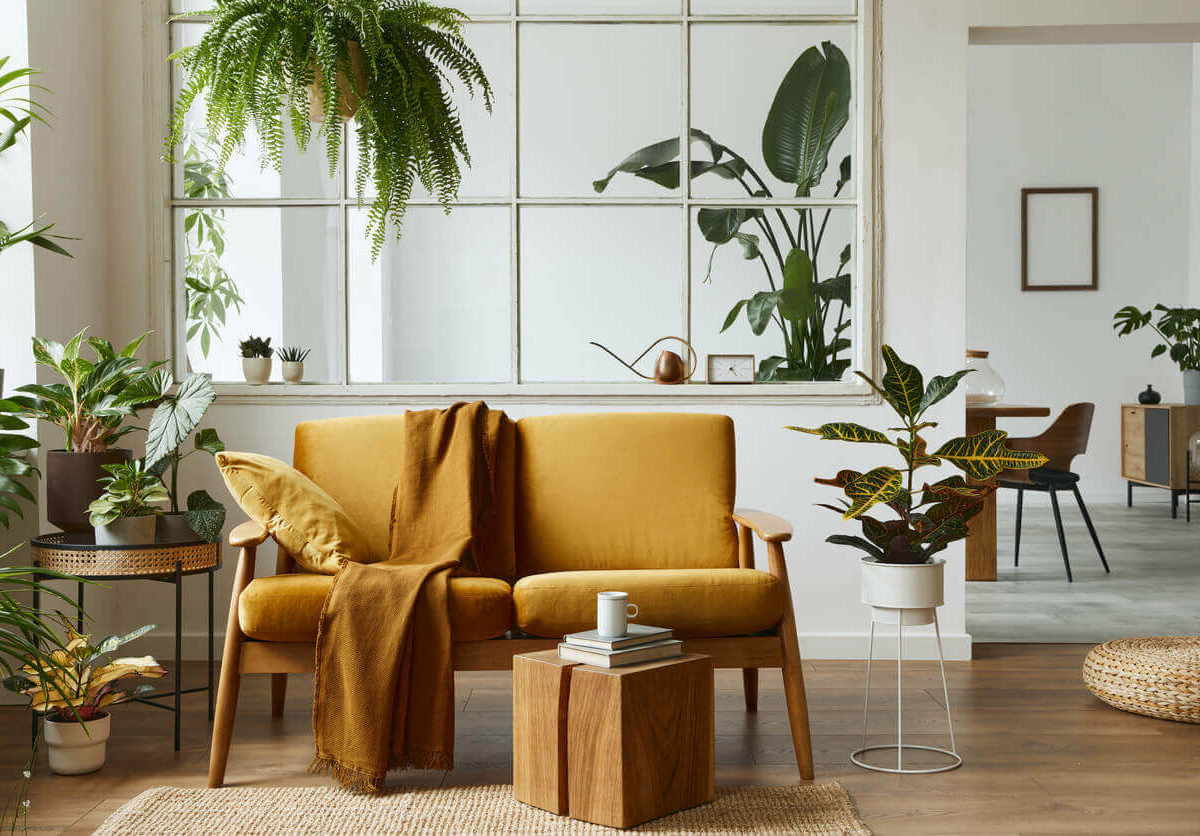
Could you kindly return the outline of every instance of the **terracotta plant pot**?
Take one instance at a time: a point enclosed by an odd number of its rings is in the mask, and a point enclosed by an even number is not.
[[[96,771],[104,765],[106,758],[106,743],[110,735],[110,715],[105,713],[81,724],[74,720],[65,721],[55,720],[48,716],[44,722],[44,738],[47,745],[49,765],[53,773],[63,775],[78,775]]]
[[[273,358],[267,357],[242,357],[242,364],[244,376],[248,383],[257,385],[266,384],[269,380]]]
[[[282,375],[285,382],[293,384],[298,384],[303,380],[304,372],[304,362],[300,361],[285,361],[282,361]]]
[[[898,623],[904,626],[916,626],[932,623],[935,609],[944,603],[944,559],[934,558],[930,563],[914,564],[899,564],[883,563],[868,557],[862,559],[862,601],[873,608],[873,620],[877,623]]]
[[[108,525],[96,526],[94,530],[96,545],[107,546],[140,546],[154,543],[157,523],[156,515],[139,516],[118,518]]]
[[[86,531],[91,529],[87,510],[90,503],[100,496],[104,489],[97,481],[108,474],[102,469],[104,465],[123,463],[132,460],[132,451],[118,448],[95,453],[71,452],[64,450],[51,450],[47,452],[45,471],[46,485],[46,510],[48,522],[65,531]]]
[[[348,47],[351,69],[354,79],[354,83],[340,70],[335,74],[338,91],[337,114],[344,122],[352,118],[358,110],[360,101],[355,92],[355,84],[362,90],[366,89],[367,77],[365,56],[358,42],[348,41]],[[315,80],[307,86],[309,109],[309,121],[314,122],[323,122],[325,113],[325,98],[322,86]],[[314,63],[310,63],[309,70],[317,80],[321,77],[320,68]]]
[[[167,512],[156,516],[156,526],[154,538],[156,542],[165,543],[187,542],[199,539],[195,533],[186,522],[183,512]]]

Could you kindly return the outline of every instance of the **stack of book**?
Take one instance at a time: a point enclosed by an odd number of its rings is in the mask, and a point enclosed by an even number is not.
[[[674,657],[682,655],[682,642],[673,638],[672,629],[629,623],[626,635],[616,638],[601,637],[595,629],[566,635],[559,645],[559,654],[561,659],[604,667],[615,667]]]

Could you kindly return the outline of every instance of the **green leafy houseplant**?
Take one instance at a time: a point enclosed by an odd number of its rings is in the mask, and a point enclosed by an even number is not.
[[[168,159],[184,137],[187,111],[200,96],[206,101],[208,130],[221,149],[218,165],[223,169],[233,153],[244,145],[247,127],[253,122],[262,140],[262,164],[281,170],[285,137],[285,118],[302,152],[312,138],[310,94],[317,104],[321,124],[316,138],[324,144],[331,173],[338,168],[343,140],[340,118],[354,110],[358,151],[356,189],[361,204],[369,180],[378,194],[367,217],[375,257],[384,243],[389,220],[397,236],[414,183],[418,181],[449,211],[461,179],[459,160],[471,163],[462,125],[449,92],[455,78],[473,95],[479,90],[490,113],[494,96],[479,61],[461,36],[465,14],[416,0],[214,0],[212,22],[198,44],[172,54],[188,76],[177,100],[167,140]]]
[[[819,435],[822,439],[882,445],[895,448],[904,462],[905,467],[878,466],[867,471],[841,470],[832,478],[816,478],[816,483],[838,487],[845,495],[838,505],[821,504],[860,524],[863,536],[833,535],[826,542],[857,548],[879,562],[898,564],[923,564],[951,543],[967,536],[967,521],[978,513],[985,499],[996,490],[993,485],[968,484],[962,476],[954,476],[916,487],[915,474],[918,469],[952,463],[975,482],[989,479],[1003,470],[1026,470],[1042,466],[1048,459],[1035,451],[1013,451],[1005,446],[1006,433],[997,429],[949,440],[931,453],[920,431],[938,424],[922,419],[927,410],[952,393],[968,370],[960,370],[948,376],[933,376],[926,385],[920,370],[902,360],[889,345],[881,347],[886,369],[881,386],[860,372],[855,372],[877,391],[899,417],[902,426],[888,429],[898,437],[851,422],[828,423],[816,428],[786,427],[791,430]],[[880,520],[865,513],[881,504],[893,511],[896,519]]]
[[[308,355],[311,353],[312,349],[293,346],[285,346],[276,350],[276,354],[282,362],[304,362]]]
[[[1153,309],[1143,311],[1134,306],[1124,306],[1113,315],[1113,327],[1121,338],[1147,327],[1151,328],[1160,339],[1151,350],[1150,356],[1154,358],[1166,353],[1182,372],[1200,370],[1200,308],[1170,307],[1157,303]]]
[[[150,472],[159,476],[167,489],[172,513],[181,513],[178,475],[182,461],[197,452],[213,456],[226,448],[214,428],[197,429],[207,410],[215,398],[209,375],[199,373],[189,374],[172,394],[171,377],[162,371],[158,379],[161,397],[151,416],[147,437],[145,458]],[[188,527],[197,535],[209,542],[218,540],[226,515],[226,508],[203,490],[195,490],[188,495],[183,518]],[[184,452],[184,443],[194,433],[192,449]]]
[[[36,363],[52,370],[62,377],[64,382],[45,385],[31,384],[16,389],[23,394],[9,399],[24,415],[51,423],[63,430],[66,438],[65,449],[74,452],[102,452],[137,428],[123,423],[140,409],[158,398],[158,390],[153,378],[155,370],[164,364],[160,361],[144,364],[134,357],[148,331],[117,351],[108,340],[89,338],[85,341],[94,351],[94,359],[90,360],[81,355],[84,331],[80,331],[65,345],[47,339],[33,338],[33,352]]]
[[[273,351],[270,345],[271,339],[251,336],[239,343],[239,349],[242,357],[247,359],[258,358],[268,359],[272,357]]]
[[[0,119],[7,121],[7,126],[0,128],[0,154],[12,148],[33,120],[46,124],[47,110],[27,95],[13,95],[23,88],[46,89],[38,85],[31,85],[30,78],[41,71],[30,68],[15,68],[5,72],[5,66],[12,56],[0,56]],[[70,253],[52,239],[67,240],[66,236],[53,235],[49,233],[55,224],[42,223],[40,218],[36,218],[15,231],[0,219],[0,253],[13,246],[27,242],[35,246],[60,255],[71,257]]]
[[[759,336],[774,324],[783,339],[783,353],[760,360],[758,381],[839,380],[852,362],[841,354],[852,346],[843,334],[852,326],[848,313],[852,298],[851,275],[846,271],[852,252],[849,243],[840,250],[836,270],[822,279],[818,265],[832,209],[797,208],[794,221],[783,207],[769,210],[748,207],[702,208],[697,214],[698,229],[714,250],[736,240],[745,259],[761,263],[767,288],[733,305],[721,330],[730,329],[744,309],[751,331]],[[803,51],[780,83],[762,131],[762,152],[769,170],[778,180],[795,185],[795,197],[809,197],[825,176],[831,146],[848,122],[852,79],[847,59],[836,45],[826,42]],[[702,155],[690,161],[690,179],[710,174],[737,182],[751,199],[774,197],[764,180],[746,159],[701,130],[691,130],[691,141],[702,148]],[[625,173],[671,190],[680,187],[680,141],[675,137],[640,148],[592,184],[596,192],[603,192],[618,173]],[[839,196],[851,177],[851,158],[847,155],[838,166],[834,197]],[[704,281],[711,281],[712,254]]]
[[[38,448],[37,440],[22,432],[29,429],[29,424],[21,415],[21,406],[9,400],[0,400],[0,523],[7,529],[10,525],[10,512],[23,519],[24,514],[20,504],[21,500],[34,504],[37,498],[20,480],[39,476],[38,468],[26,459],[24,452]]]
[[[110,475],[99,480],[104,487],[104,493],[89,505],[89,518],[92,525],[97,527],[109,525],[118,519],[157,515],[160,511],[155,504],[168,501],[169,493],[159,477],[145,467],[141,459],[130,462],[110,465],[102,467]]]

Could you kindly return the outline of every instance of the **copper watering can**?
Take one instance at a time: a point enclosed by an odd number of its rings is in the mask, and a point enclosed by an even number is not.
[[[653,380],[660,384],[680,384],[690,379],[695,373],[697,366],[697,354],[687,340],[676,336],[665,336],[653,341],[631,364],[625,361],[605,346],[595,341],[589,343],[603,350],[639,377],[646,380]],[[689,353],[690,364],[686,364],[679,354],[665,349],[659,352],[655,364],[653,376],[641,373],[635,367],[654,347],[667,340],[675,340],[681,343]]]

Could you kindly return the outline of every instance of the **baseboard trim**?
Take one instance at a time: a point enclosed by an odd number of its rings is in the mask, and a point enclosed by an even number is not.
[[[801,655],[807,659],[840,660],[866,659],[869,634],[865,632],[828,633],[800,632]],[[920,627],[905,632],[904,651],[906,659],[923,660],[937,659],[936,640],[930,627]],[[128,649],[130,653],[154,655],[160,662],[169,663],[174,659],[174,637],[167,633],[153,633],[143,637]],[[967,634],[944,634],[942,638],[946,661],[965,661],[971,659],[971,637]],[[185,661],[203,661],[207,655],[207,635],[200,633],[185,633],[182,642],[182,654]],[[877,630],[875,656],[882,659],[895,657],[895,630],[888,625]],[[214,641],[215,660],[219,662],[223,646],[223,636],[215,636]]]

